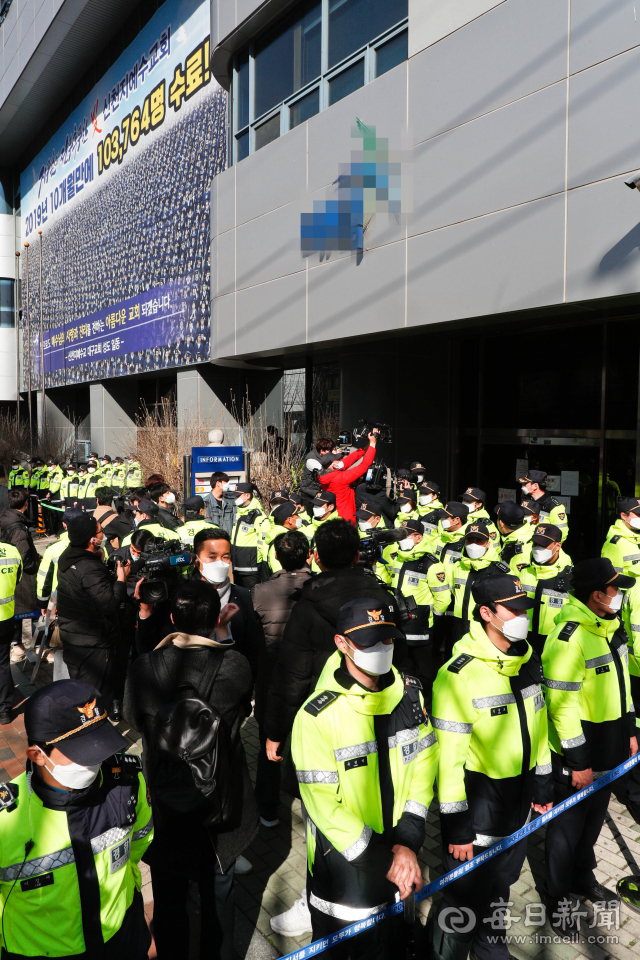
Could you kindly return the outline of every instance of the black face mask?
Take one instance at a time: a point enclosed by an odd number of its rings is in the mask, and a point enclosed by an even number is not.
[[[521,657],[526,654],[528,647],[528,640],[520,640],[518,641],[511,641],[510,646],[506,652],[506,656]]]

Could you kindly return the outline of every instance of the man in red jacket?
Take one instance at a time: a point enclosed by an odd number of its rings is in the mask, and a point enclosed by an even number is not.
[[[369,446],[365,451],[357,450],[341,460],[335,460],[331,463],[327,472],[317,477],[323,490],[333,492],[336,497],[336,507],[339,515],[350,523],[355,524],[355,493],[351,484],[364,474],[372,463],[375,457],[377,437],[376,433],[368,433]]]

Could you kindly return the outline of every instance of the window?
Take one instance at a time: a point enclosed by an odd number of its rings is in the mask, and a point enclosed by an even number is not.
[[[232,162],[238,162],[407,59],[408,53],[407,30],[408,0],[305,0],[234,56],[231,84],[231,126]]]
[[[15,281],[10,279],[0,279],[0,327],[15,327],[15,322],[14,291]]]

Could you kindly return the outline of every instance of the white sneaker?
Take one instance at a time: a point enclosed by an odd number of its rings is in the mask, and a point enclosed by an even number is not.
[[[236,859],[235,864],[235,875],[239,876],[243,876],[250,873],[253,869],[252,865],[246,858],[241,855]]]
[[[10,663],[20,663],[26,659],[26,653],[23,644],[20,643],[12,645],[10,655]]]
[[[289,910],[281,914],[270,919],[270,924],[273,931],[280,935],[288,937],[298,937],[311,932],[312,927],[311,922],[311,916],[307,904],[307,893],[305,889],[300,897]]]
[[[264,827],[269,828],[273,828],[277,827],[280,823],[279,818],[275,818],[270,820],[260,816],[260,822]]]

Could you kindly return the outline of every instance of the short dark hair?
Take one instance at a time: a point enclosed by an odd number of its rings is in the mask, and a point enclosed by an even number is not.
[[[223,482],[229,482],[229,477],[226,473],[219,471],[212,473],[210,480],[210,484],[213,490],[213,488],[218,481]]]
[[[169,492],[170,488],[168,484],[164,483],[159,483],[154,485],[147,488],[148,495],[153,501],[158,502],[159,497]]]
[[[129,493],[129,501],[138,500],[138,501],[146,497],[146,490],[143,488],[134,488]]]
[[[267,434],[270,435],[277,435],[278,431],[278,430],[277,426],[273,425],[268,425],[266,429],[267,429]]]
[[[132,535],[130,543],[138,549],[143,550],[147,546],[149,542],[161,538],[155,538],[148,528],[142,527],[136,529]]]
[[[202,530],[197,533],[194,539],[194,552],[197,556],[203,543],[209,540],[225,540],[231,542],[230,534],[219,528],[210,527]]]
[[[328,451],[332,451],[334,446],[334,442],[332,439],[325,437],[321,437],[316,440],[315,447],[317,453],[320,454],[323,450]]]
[[[96,496],[97,504],[101,506],[110,506],[115,497],[115,492],[113,488],[109,486],[103,486],[96,489]]]
[[[595,592],[600,592],[606,594],[607,587],[614,584],[603,584],[599,586],[587,588],[575,588],[570,591],[574,598],[587,606],[591,596]]]
[[[496,604],[492,601],[488,601],[481,604],[476,604],[473,613],[473,619],[478,622],[482,623],[483,619],[480,613],[480,608],[484,606],[489,608],[493,613],[497,613]]]
[[[211,636],[214,630],[219,617],[221,604],[217,589],[211,584],[202,580],[194,580],[180,585],[173,598],[171,611],[175,628],[179,631],[190,635]]]
[[[348,523],[344,519],[328,520],[319,525],[315,537],[315,546],[320,560],[327,569],[345,569],[353,565],[360,548],[360,537],[354,526]]]
[[[8,493],[7,497],[8,507],[15,509],[20,509],[27,503],[29,494],[25,488],[12,488]]]
[[[28,738],[28,746],[36,746],[40,748],[47,756],[50,756],[55,744],[49,744],[43,741],[35,740],[31,738]]]
[[[285,571],[292,571],[302,569],[305,565],[307,561],[309,553],[309,540],[304,534],[296,530],[280,534],[274,539],[274,547],[276,558]]]

